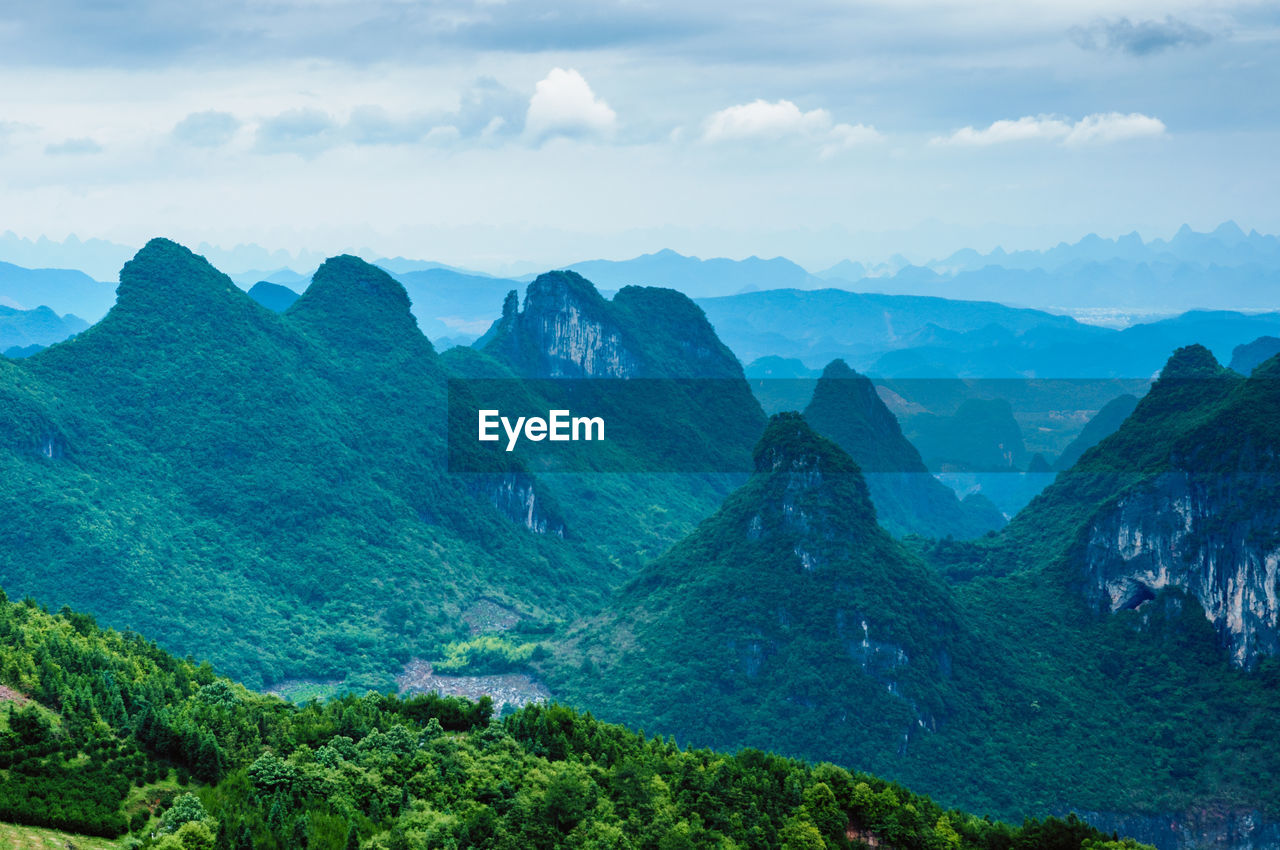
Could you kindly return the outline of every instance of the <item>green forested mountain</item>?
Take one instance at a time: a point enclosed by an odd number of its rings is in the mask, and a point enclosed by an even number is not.
[[[863,472],[880,524],[892,533],[940,537],[971,538],[1003,526],[1005,517],[985,497],[975,496],[963,501],[929,472],[916,449],[903,434],[897,420],[880,399],[870,380],[854,372],[840,359],[828,365],[817,382],[803,417],[817,432],[833,440],[851,456]]]
[[[1087,450],[1117,430],[1132,413],[1138,404],[1138,397],[1125,393],[1111,400],[1098,411],[1083,428],[1077,438],[1067,445],[1053,464],[1055,469],[1062,470],[1071,468]]]
[[[1191,587],[1151,587],[1146,603],[1100,613],[1086,591],[1085,569],[1066,558],[1082,521],[1110,495],[1068,473],[1005,531],[970,544],[943,542],[920,547],[921,554],[952,581],[951,586],[877,528],[858,467],[833,444],[815,436],[795,415],[780,415],[757,448],[757,473],[718,513],[629,584],[603,613],[574,632],[547,664],[554,692],[609,719],[636,722],[707,745],[768,741],[790,754],[830,758],[902,780],[959,806],[1010,815],[1072,808],[1134,816],[1128,823],[1173,846],[1169,823],[1211,809],[1222,824],[1279,815],[1272,792],[1280,775],[1280,751],[1265,732],[1280,718],[1280,666],[1267,657],[1250,673],[1238,668]],[[1218,385],[1227,394],[1235,384],[1184,351],[1122,429],[1085,455],[1077,471],[1112,450],[1127,463],[1141,463],[1135,440],[1152,459],[1189,434]],[[1193,389],[1174,376],[1191,374],[1209,385]],[[1062,503],[1051,513],[1042,506],[1052,498]]]
[[[1173,823],[1275,821],[1280,752],[1271,733],[1280,717],[1275,607],[1278,360],[1262,363],[1248,380],[1221,368],[1205,348],[1179,349],[1145,399],[1005,529],[972,541],[894,539],[881,525],[914,531],[859,467],[921,463],[867,382],[834,366],[806,413],[765,420],[740,367],[698,307],[676,291],[627,287],[609,301],[575,273],[544,274],[515,296],[479,346],[438,355],[420,331],[398,281],[352,256],[326,261],[305,293],[281,315],[261,307],[203,260],[170,241],[154,240],[123,269],[116,306],[100,324],[27,360],[0,363],[0,586],[56,607],[67,603],[122,631],[101,632],[81,614],[46,615],[30,603],[4,609],[34,631],[0,642],[0,697],[21,709],[8,775],[53,778],[19,782],[7,805],[44,824],[115,833],[184,771],[218,787],[201,789],[202,811],[231,826],[223,846],[296,846],[304,833],[321,846],[436,846],[547,846],[559,835],[594,846],[844,846],[869,834],[900,847],[1079,845],[1089,830],[1076,825],[1008,830],[941,810],[873,780],[757,755],[688,754],[560,709],[529,709],[491,729],[484,704],[349,697],[299,710],[228,684],[137,639],[135,629],[173,651],[211,659],[238,681],[255,687],[294,677],[386,690],[405,660],[426,659],[455,674],[526,671],[574,706],[697,746],[755,747],[873,772],[968,810],[1014,819],[1085,809],[1099,822],[1124,815],[1141,834],[1166,843]],[[549,471],[522,457],[476,473],[449,469],[450,383],[496,379],[517,387],[534,406],[589,396],[635,427],[664,414],[691,433],[675,460],[706,471],[748,461],[753,474]],[[666,396],[590,396],[593,384],[641,385],[671,382]],[[604,445],[599,460],[647,463],[657,458]],[[1005,408],[982,421],[1018,427]]]
[[[84,608],[114,626],[142,629],[172,649],[210,658],[240,680],[256,686],[299,676],[381,688],[410,656],[438,657],[447,642],[470,637],[469,610],[495,604],[517,620],[545,624],[591,610],[649,554],[657,554],[710,512],[733,483],[722,476],[636,476],[624,482],[586,475],[539,480],[517,464],[492,475],[449,475],[446,447],[447,381],[484,374],[516,378],[515,365],[474,350],[440,358],[417,328],[404,287],[382,271],[353,257],[336,257],[320,267],[307,291],[281,315],[263,308],[202,259],[170,241],[153,240],[122,271],[116,304],[105,319],[73,340],[21,362],[0,362],[0,579],[11,591]],[[580,277],[577,289],[604,306],[628,353],[645,362],[648,377],[685,369],[703,351],[733,392],[688,401],[692,429],[697,408],[735,414],[716,443],[727,461],[742,467],[764,422],[736,363],[689,299],[670,291],[630,290],[607,303]],[[538,293],[554,277],[532,284],[527,319],[555,323],[557,304],[538,308]],[[698,328],[697,351],[685,359],[686,327]]]
[[[156,239],[122,270],[117,304],[103,321],[73,340],[20,363],[0,363],[0,464],[3,468],[0,577],[11,590],[90,609],[109,623],[145,630],[173,649],[211,658],[243,681],[260,684],[292,675],[384,683],[397,658],[430,649],[458,632],[460,612],[481,595],[536,616],[565,611],[608,584],[559,541],[528,533],[443,470],[444,373],[429,342],[417,332],[402,289],[389,276],[353,258],[337,258],[321,268],[310,291],[283,317],[262,308],[209,265],[176,244]]]
[[[839,848],[884,843],[903,848],[989,848],[993,850],[1139,850],[1132,842],[1112,841],[1074,817],[1010,826],[947,809],[894,784],[828,764],[813,766],[751,749],[731,755],[686,749],[556,706],[533,706],[497,721],[490,703],[429,696],[404,699],[372,693],[297,707],[218,677],[209,665],[177,660],[132,632],[102,631],[90,617],[67,610],[53,616],[31,602],[10,603],[0,591],[0,819],[107,837],[129,834],[124,846],[169,850],[218,849],[403,850],[410,848]]]

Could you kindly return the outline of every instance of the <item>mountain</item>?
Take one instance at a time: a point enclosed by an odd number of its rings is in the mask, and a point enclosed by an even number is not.
[[[846,259],[826,269],[814,273],[814,276],[824,280],[833,281],[856,282],[867,275],[869,269],[862,263]]]
[[[814,387],[812,400],[804,412],[805,421],[818,433],[829,438],[847,452],[863,472],[880,524],[894,535],[914,534],[930,537],[971,538],[1002,526],[1005,519],[991,503],[981,496],[961,502],[950,488],[936,480],[926,467],[919,452],[903,434],[897,419],[886,407],[869,379],[854,372],[840,359],[828,365]]]
[[[166,849],[229,847],[389,850],[396,847],[752,847],[769,848],[847,846],[852,841],[910,847],[963,846],[983,850],[1042,847],[1070,850],[1143,850],[1139,844],[1113,842],[1074,816],[1025,822],[1016,827],[944,808],[899,786],[829,764],[816,766],[753,750],[731,754],[689,750],[553,705],[531,705],[498,721],[491,700],[371,692],[298,707],[245,689],[204,665],[169,655],[135,633],[100,629],[91,617],[65,608],[54,616],[31,601],[11,603],[0,590],[0,633],[6,640],[0,699],[7,704],[0,725],[0,831],[13,846],[95,846],[117,843]]]
[[[773,356],[766,356],[755,360],[744,366],[744,373],[751,385],[752,391],[766,413],[771,415],[780,412],[803,409],[812,397],[816,380],[822,374],[820,370],[811,369],[798,359]]]
[[[860,290],[890,294],[935,295],[963,299],[994,300],[1042,309],[1079,311],[1122,318],[1125,313],[1166,314],[1196,309],[1264,310],[1273,306],[1269,296],[1280,273],[1280,238],[1243,230],[1228,220],[1209,233],[1197,233],[1185,225],[1170,239],[1143,240],[1136,232],[1110,239],[1089,233],[1074,244],[1061,243],[1049,249],[1006,252],[998,247],[986,254],[967,248],[921,265],[893,261],[870,269],[847,260],[817,275],[825,279],[856,283]]]
[[[944,298],[866,294],[834,289],[810,290],[782,289],[738,295],[697,299],[720,337],[744,362],[771,355],[799,359],[816,368],[839,356],[861,369],[885,351],[909,346],[913,337],[930,325],[960,332],[978,330],[996,324],[1019,335],[1037,327],[1091,331],[1068,317],[1038,311],[1010,308],[994,302],[955,301]]]
[[[1090,450],[1017,521],[1042,527],[1050,512],[1071,518],[1073,547],[1064,556],[1090,604],[1106,612],[1138,608],[1170,589],[1195,604],[1214,627],[1218,643],[1236,664],[1249,669],[1280,651],[1280,609],[1275,600],[1276,529],[1280,524],[1273,494],[1279,471],[1274,460],[1280,437],[1272,422],[1280,394],[1280,359],[1267,360],[1246,380],[1225,369],[1203,347],[1187,347],[1174,354],[1156,384],[1118,431]]]
[[[1235,453],[1221,469],[1247,470],[1274,418],[1257,415],[1273,402],[1266,381],[1233,379],[1202,349],[1180,351],[1122,428],[1090,450],[1002,531],[975,541],[912,545],[935,569],[928,569],[881,530],[857,464],[793,413],[775,416],[756,450],[757,473],[690,536],[649,565],[596,616],[583,619],[539,666],[554,693],[607,719],[640,722],[698,745],[751,745],[766,738],[786,754],[854,762],[955,804],[1007,815],[1070,809],[1170,850],[1213,842],[1250,847],[1251,835],[1280,835],[1280,813],[1271,794],[1280,756],[1269,732],[1276,721],[1280,668],[1270,656],[1260,609],[1262,550],[1247,550],[1245,609],[1201,608],[1196,583],[1180,586],[1178,576],[1198,567],[1222,587],[1222,567],[1236,564],[1230,541],[1269,540],[1255,531],[1274,526],[1274,500],[1245,489],[1246,502],[1231,496],[1247,479],[1199,481],[1143,508],[1154,524],[1123,530],[1112,518],[1129,516],[1116,493],[1131,484],[1160,483],[1159,467],[1197,445],[1206,458]],[[1227,499],[1195,538],[1211,548],[1181,562],[1185,549],[1159,557],[1170,583],[1154,582],[1146,540],[1159,549],[1185,513],[1176,493],[1215,491]],[[1237,660],[1237,645],[1261,654],[1252,671]],[[1129,577],[1114,568],[1136,555]],[[1239,622],[1246,626],[1238,645],[1231,629]]]
[[[832,442],[816,434],[797,413],[775,414],[755,450],[755,473],[698,530],[651,564],[595,619],[570,636],[553,691],[613,718],[678,732],[696,745],[757,746],[782,732],[791,752],[879,766],[945,720],[953,672],[974,648],[946,586],[879,527],[867,487],[855,463]]]
[[[542,378],[742,378],[742,367],[733,353],[721,342],[701,309],[686,296],[669,288],[626,286],[607,301],[588,280],[573,271],[545,273],[529,284],[522,309],[517,312],[510,296],[503,305],[503,315],[477,346],[508,361],[522,376]],[[645,321],[654,316],[666,317],[666,323]]]
[[[576,456],[580,460],[554,469],[541,466],[543,455],[527,460],[554,489],[567,519],[587,539],[603,542],[613,558],[638,568],[641,559],[657,555],[713,511],[750,469],[752,448],[767,421],[745,378],[740,363],[719,339],[696,303],[672,289],[626,286],[608,300],[588,280],[571,271],[542,274],[528,285],[522,307],[514,290],[504,300],[501,316],[472,349],[452,349],[444,358],[456,375],[490,380],[474,386],[522,395],[539,397],[533,408],[587,410],[609,422],[607,440]]]
[[[262,280],[254,284],[247,293],[253,300],[270,310],[277,313],[283,313],[299,298],[298,293],[288,287]]]
[[[0,259],[31,269],[55,268],[60,269],[77,269],[97,280],[114,280],[119,269],[136,251],[136,246],[132,247],[99,239],[80,240],[73,234],[58,243],[42,236],[34,240],[19,237],[11,231],[5,231],[0,237]]]
[[[692,302],[675,292],[628,288],[608,303],[582,278],[555,275],[533,284],[515,326],[545,329],[533,348],[515,347],[538,363],[576,352],[589,364],[607,356],[564,325],[579,303],[554,297],[558,281],[597,306],[619,354],[648,380],[598,390],[611,433],[597,455],[607,467],[632,473],[611,477],[588,465],[546,476],[501,452],[496,465],[450,471],[451,388],[480,378],[520,385],[522,362],[461,348],[440,357],[420,330],[406,289],[387,273],[352,256],[332,257],[319,268],[306,291],[283,313],[268,311],[200,257],[167,240],[153,240],[121,271],[118,301],[102,322],[24,361],[0,361],[0,584],[15,592],[84,608],[111,626],[144,630],[178,652],[203,654],[254,686],[307,678],[349,687],[385,686],[413,658],[441,658],[447,646],[472,638],[478,610],[538,629],[593,609],[644,560],[689,532],[741,478],[764,420],[736,361]],[[543,385],[524,394],[544,416],[564,395]],[[659,466],[674,457],[648,438],[650,430],[678,441],[675,470]],[[622,442],[628,422],[639,441]],[[666,415],[670,428],[647,427]]]
[[[1229,356],[1235,346],[1269,332],[1280,334],[1280,314],[1249,314],[1227,311],[1192,311],[1169,319],[1133,325],[1122,330],[1084,326],[1073,329],[1034,328],[1018,335],[987,333],[966,334],[949,337],[934,333],[926,345],[909,345],[884,354],[867,368],[870,375],[887,377],[1059,378],[1068,379],[1116,377],[1147,378],[1159,371],[1170,351],[1189,344],[1203,344],[1222,357]]]
[[[310,275],[299,273],[289,268],[280,268],[269,272],[258,269],[253,269],[228,275],[240,288],[250,288],[258,282],[263,282],[297,290],[305,289],[310,280]]]
[[[283,315],[265,310],[202,259],[170,241],[153,240],[121,271],[118,301],[105,319],[71,340],[21,361],[0,361],[0,465],[6,485],[0,492],[0,582],[11,591],[82,607],[116,627],[144,630],[177,651],[208,656],[242,681],[258,685],[301,676],[383,686],[410,656],[436,653],[444,642],[468,635],[464,614],[480,603],[502,606],[518,619],[567,616],[622,578],[616,568],[589,560],[581,546],[546,532],[543,513],[508,504],[504,478],[464,481],[446,474],[446,374],[430,344],[418,330],[402,287],[382,271],[347,256],[322,265],[308,291]]]
[[[954,273],[997,266],[1009,269],[1043,269],[1051,271],[1074,265],[1122,260],[1133,263],[1181,262],[1228,267],[1258,263],[1274,266],[1280,262],[1280,238],[1252,231],[1247,234],[1233,221],[1226,221],[1210,232],[1200,234],[1184,224],[1170,240],[1156,239],[1145,241],[1135,232],[1115,238],[1104,238],[1091,233],[1073,244],[1063,243],[1045,250],[1024,250],[1008,252],[998,248],[986,254],[966,249],[926,264],[933,271]]]
[[[595,260],[576,263],[567,268],[593,281],[596,285],[606,289],[615,289],[635,285],[676,289],[693,298],[704,298],[752,291],[797,288],[810,289],[821,282],[798,265],[782,257],[763,259],[753,256],[743,260],[716,258],[703,260],[667,249],[623,261]]]
[[[1280,436],[1271,423],[1280,385],[1280,359],[1268,360],[1247,380],[1221,367],[1206,348],[1194,346],[1177,350],[1156,383],[1117,430],[1086,452],[1008,526],[1001,548],[1007,564],[1056,563],[1093,608],[1106,612],[1140,609],[1155,599],[1201,612],[1213,628],[1216,643],[1236,665],[1251,669],[1280,650],[1280,611],[1275,604],[1275,529],[1280,522],[1273,495],[1277,473],[1273,459]]]
[[[1234,371],[1243,375],[1250,375],[1256,367],[1280,352],[1280,338],[1272,336],[1262,336],[1249,343],[1245,343],[1237,346],[1233,350],[1229,366]]]
[[[12,348],[27,348],[31,346],[47,346],[65,339],[86,329],[89,325],[77,316],[69,314],[62,317],[47,307],[39,307],[33,310],[18,310],[0,305],[0,351]]]
[[[404,285],[410,297],[415,315],[423,325],[443,326],[443,332],[429,334],[434,339],[443,335],[479,337],[499,314],[506,294],[521,285],[515,281],[466,272],[442,266],[423,269],[415,268],[415,264],[394,264],[398,270],[393,276]]]
[[[1133,412],[1138,403],[1138,398],[1128,393],[1115,398],[1102,407],[1084,427],[1077,438],[1066,447],[1053,465],[1056,470],[1070,469],[1087,450],[1117,430]]]
[[[909,419],[910,438],[931,470],[1009,472],[1025,469],[1028,457],[1020,427],[1014,417],[1010,403],[1004,399],[969,398],[964,400],[953,415],[944,417],[931,414],[923,414]]]
[[[380,258],[372,262],[395,276],[403,275],[409,273],[432,270],[442,270],[456,273],[460,275],[475,277],[493,277],[485,273],[433,261],[413,259],[398,256],[394,258]]]
[[[5,357],[12,359],[19,359],[30,356],[42,350],[48,346],[33,344],[28,346],[14,346],[7,349],[0,353]]]
[[[0,261],[0,304],[19,310],[32,310],[44,305],[59,314],[72,313],[91,322],[96,321],[104,315],[115,301],[115,285],[96,281],[80,271],[48,268],[28,269]]]
[[[1280,257],[1269,257],[1264,261],[1229,266],[1164,258],[1137,262],[1120,259],[1075,262],[1054,269],[1034,268],[1025,269],[994,265],[947,275],[913,265],[890,276],[867,277],[857,282],[860,289],[884,294],[930,296],[969,300],[999,300],[1022,307],[1052,310],[1079,310],[1102,309],[1153,314],[1166,314],[1199,309],[1270,310],[1275,302],[1267,296],[1280,280]]]

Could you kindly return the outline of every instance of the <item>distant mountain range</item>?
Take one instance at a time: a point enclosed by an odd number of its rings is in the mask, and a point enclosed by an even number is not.
[[[666,250],[624,260],[591,260],[568,265],[607,293],[634,284],[673,288],[697,299],[721,337],[745,363],[769,356],[796,358],[815,371],[837,358],[872,376],[983,376],[1152,376],[1173,348],[1200,342],[1225,361],[1235,347],[1267,334],[1280,338],[1280,314],[1249,315],[1249,311],[1272,311],[1280,281],[1280,240],[1225,223],[1208,234],[1182,228],[1174,237],[1143,242],[1136,234],[1113,239],[1090,236],[1041,251],[965,251],[916,267],[901,259],[873,267],[849,260],[813,275],[784,257],[705,260]],[[405,287],[421,329],[445,347],[474,342],[497,314],[507,293],[523,288],[528,279],[496,278],[432,261],[395,258],[375,261]],[[96,322],[114,301],[114,284],[97,282],[80,271],[0,264],[0,303],[26,311],[41,306]],[[244,289],[262,281],[301,292],[311,277],[275,262],[290,262],[302,269],[310,258],[241,245],[232,252],[247,269],[231,276]],[[0,256],[27,261],[113,256],[119,246],[98,242],[27,242],[8,234],[0,240]],[[1119,330],[1075,321],[1061,312],[1125,324],[1136,315],[1184,313],[1190,314],[1147,321]],[[114,270],[100,279],[115,280]]]
[[[44,306],[59,314],[73,314],[93,323],[103,316],[115,301],[115,285],[97,281],[80,271],[62,268],[43,268],[31,269],[0,261],[0,305],[19,310],[32,310]]]
[[[71,314],[60,316],[48,307],[41,307],[31,310],[20,310],[0,305],[0,352],[11,357],[19,350],[44,347],[63,340],[88,328],[89,324],[81,318]]]
[[[867,293],[940,296],[950,299],[990,301],[1087,316],[1093,321],[1122,325],[1139,316],[1169,315],[1195,309],[1268,310],[1275,308],[1273,294],[1280,279],[1280,238],[1224,223],[1208,233],[1195,232],[1185,225],[1171,238],[1145,241],[1136,233],[1109,239],[1091,233],[1076,241],[1041,250],[959,250],[946,257],[914,264],[898,254],[885,261],[846,260],[814,273],[787,258],[703,259],[666,249],[625,260],[591,259],[562,266],[582,274],[607,292],[630,284],[674,288],[694,298],[711,298],[764,290],[837,288]],[[9,232],[0,237],[0,260],[31,269],[52,268],[79,269],[98,280],[114,281],[119,268],[135,249],[102,240],[25,240]],[[203,243],[196,249],[229,274],[243,289],[262,279],[301,291],[323,256],[312,252],[291,253],[250,244],[225,249]],[[357,252],[397,277],[425,271],[452,272],[466,279],[493,278],[488,274],[427,259],[379,257],[365,249]],[[421,310],[419,320],[450,316],[463,321],[476,321],[475,305],[467,302],[463,310],[450,314]],[[104,309],[68,309],[96,320]],[[532,273],[513,281],[511,288],[534,279]],[[7,295],[0,278],[0,297]]]
[[[1171,318],[1139,324],[1119,330],[1082,323],[1068,316],[993,303],[920,296],[865,294],[836,289],[812,291],[780,290],[698,300],[724,341],[747,363],[770,356],[801,361],[803,367],[816,370],[837,357],[873,377],[916,378],[1101,378],[1106,377],[1149,378],[1157,372],[1172,349],[1194,343],[1204,344],[1223,360],[1230,358],[1235,347],[1265,335],[1280,336],[1280,312],[1250,314],[1233,311],[1193,311]]]

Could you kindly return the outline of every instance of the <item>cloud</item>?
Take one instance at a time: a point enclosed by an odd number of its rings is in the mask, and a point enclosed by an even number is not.
[[[306,154],[313,154],[334,143],[338,124],[327,112],[312,108],[300,108],[287,111],[263,120],[258,126],[256,136],[258,150],[266,152],[288,152]]]
[[[1167,126],[1159,119],[1138,113],[1123,114],[1116,112],[1086,116],[1075,124],[1064,140],[1064,144],[1073,145],[1110,142],[1128,139],[1164,135]]]
[[[171,132],[172,139],[183,144],[199,147],[218,147],[227,143],[241,126],[241,122],[230,113],[210,110],[190,114],[176,124]]]
[[[932,143],[967,146],[986,146],[1016,142],[1042,141],[1057,142],[1072,146],[1162,135],[1166,130],[1165,124],[1156,118],[1137,113],[1093,113],[1073,123],[1069,119],[1051,115],[1027,116],[1014,120],[997,120],[984,129],[967,126],[955,131],[949,136],[933,138]]]
[[[1201,46],[1212,40],[1211,34],[1205,30],[1167,14],[1163,21],[1149,20],[1135,23],[1125,16],[1113,21],[1100,20],[1087,27],[1074,27],[1069,33],[1073,41],[1083,49],[1120,51],[1135,56],[1143,56],[1182,46]]]
[[[1014,120],[1007,119],[995,121],[988,127],[981,130],[968,126],[955,131],[948,137],[935,138],[933,142],[962,145],[983,146],[1010,142],[1044,140],[1062,140],[1071,133],[1071,126],[1067,121],[1051,116],[1027,116]]]
[[[405,144],[419,141],[431,131],[433,123],[429,118],[422,116],[395,117],[382,107],[366,105],[354,108],[340,135],[356,145]]]
[[[51,155],[87,155],[100,153],[104,150],[101,145],[91,138],[85,137],[66,139],[62,142],[46,145],[45,153]]]
[[[491,77],[480,77],[461,94],[458,112],[450,118],[450,124],[456,127],[461,135],[489,137],[500,135],[516,135],[523,129],[528,102],[522,94],[506,87]]]
[[[858,144],[881,139],[881,134],[872,127],[860,124],[835,123],[830,113],[823,108],[803,112],[790,100],[771,102],[758,99],[749,103],[732,106],[714,113],[706,121],[702,137],[705,142],[714,143],[757,140],[776,141],[788,138],[804,138],[821,143],[821,153],[825,157]]]
[[[554,136],[581,137],[608,135],[615,129],[616,113],[601,99],[597,98],[584,78],[576,69],[553,68],[545,79],[537,83],[535,92],[529,102],[525,120],[525,134],[531,141],[538,142]]]

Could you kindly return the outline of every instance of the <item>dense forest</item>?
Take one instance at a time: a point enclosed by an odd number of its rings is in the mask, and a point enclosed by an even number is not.
[[[731,754],[680,748],[673,739],[646,736],[555,704],[531,706],[502,718],[493,717],[492,704],[432,695],[403,698],[373,692],[299,706],[247,690],[200,664],[172,657],[136,634],[99,629],[91,617],[66,610],[52,615],[30,600],[10,602],[0,594],[0,675],[5,705],[0,711],[0,818],[108,837],[129,835],[129,847],[384,850],[436,847],[531,848],[841,848],[880,844],[925,850],[1138,847],[1100,833],[1074,817],[1006,824],[942,807],[900,786],[829,764],[814,765],[748,749]]]

